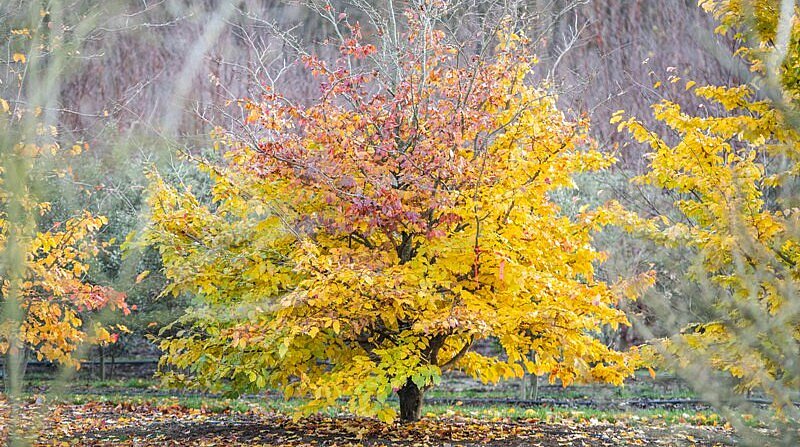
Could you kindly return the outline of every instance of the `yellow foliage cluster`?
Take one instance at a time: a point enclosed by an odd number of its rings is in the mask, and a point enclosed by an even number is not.
[[[703,284],[710,280],[713,290],[714,319],[693,325],[673,339],[668,348],[686,364],[696,358],[708,358],[715,368],[729,372],[738,379],[741,389],[759,388],[778,402],[786,403],[786,396],[777,385],[797,387],[800,377],[788,370],[782,353],[797,344],[799,323],[796,299],[800,274],[800,242],[797,237],[800,226],[800,212],[794,190],[800,171],[800,136],[796,124],[796,102],[800,29],[796,8],[790,11],[787,54],[776,70],[781,80],[780,95],[770,95],[769,68],[765,65],[776,53],[775,42],[780,13],[779,1],[703,0],[700,5],[711,12],[722,22],[719,32],[747,29],[758,33],[757,46],[741,49],[757,75],[751,85],[689,87],[711,106],[703,110],[720,110],[715,114],[689,114],[674,102],[665,100],[653,105],[654,116],[670,130],[669,135],[659,135],[635,118],[626,118],[623,111],[615,113],[611,121],[630,133],[634,139],[649,146],[649,171],[633,181],[670,191],[676,198],[675,205],[682,218],[674,220],[661,216],[650,221],[623,213],[616,214],[616,220],[629,230],[637,231],[667,246],[692,248],[698,255],[702,267],[689,272],[689,277]]]
[[[768,78],[758,82],[784,94],[794,100],[800,99],[800,19],[800,9],[796,3],[781,2],[773,0],[699,0],[699,5],[714,16],[719,22],[716,32],[722,34],[733,34],[736,38],[749,43],[738,48],[737,53],[746,59],[752,71]],[[781,10],[784,4],[790,5],[786,10]]]
[[[37,201],[30,189],[32,184],[40,180],[41,168],[44,159],[63,156],[61,148],[56,140],[57,130],[50,126],[38,126],[31,141],[19,140],[0,156],[0,252],[3,256],[4,267],[0,272],[0,294],[5,304],[4,317],[0,325],[0,354],[13,353],[20,356],[30,351],[40,360],[44,359],[73,367],[80,366],[73,354],[82,343],[111,343],[117,338],[99,323],[87,324],[85,320],[90,312],[106,308],[129,312],[123,293],[87,282],[88,262],[101,248],[92,236],[108,221],[105,217],[95,216],[87,211],[61,222],[56,222],[49,229],[37,231],[37,220],[50,211],[50,203]],[[1,101],[4,110],[0,115],[3,130],[21,126],[21,120],[29,117],[30,113],[18,108],[12,111]],[[18,269],[9,264],[18,259],[23,265]],[[61,168],[54,173],[62,176],[67,173]],[[18,309],[9,308],[10,298]]]

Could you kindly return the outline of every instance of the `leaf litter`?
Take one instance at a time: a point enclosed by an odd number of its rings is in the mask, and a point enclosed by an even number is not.
[[[7,400],[0,400],[0,440],[6,443],[10,436],[25,439],[35,446],[284,446],[302,447],[319,446],[339,447],[370,446],[468,447],[487,446],[580,447],[645,446],[731,446],[737,444],[730,426],[700,426],[628,419],[609,422],[593,419],[548,421],[537,419],[516,419],[497,417],[484,419],[454,415],[427,418],[412,424],[387,424],[370,418],[318,415],[296,419],[284,413],[256,408],[241,412],[227,410],[220,412],[202,408],[189,408],[178,404],[89,402],[84,404],[46,403],[41,399],[32,399],[12,407]]]

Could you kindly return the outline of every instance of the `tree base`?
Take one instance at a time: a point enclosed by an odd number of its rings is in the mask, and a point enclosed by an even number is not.
[[[424,391],[419,388],[411,379],[408,379],[405,385],[397,391],[400,404],[400,421],[404,423],[418,421],[421,417],[422,406],[424,397]]]

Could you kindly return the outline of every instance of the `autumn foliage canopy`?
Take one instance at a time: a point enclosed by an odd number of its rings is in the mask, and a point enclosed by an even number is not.
[[[800,218],[796,189],[800,170],[798,96],[800,37],[796,4],[783,11],[775,1],[703,0],[699,4],[720,21],[717,33],[735,33],[735,37],[750,40],[737,51],[752,72],[750,85],[700,86],[690,80],[684,88],[707,103],[703,111],[687,111],[676,102],[665,99],[653,105],[654,116],[670,131],[660,133],[636,118],[626,118],[621,110],[611,120],[650,148],[648,171],[632,181],[667,191],[675,198],[676,218],[634,219],[622,223],[664,246],[691,249],[698,259],[686,277],[704,286],[706,296],[699,300],[709,308],[704,315],[665,342],[666,353],[682,368],[699,361],[731,377],[738,391],[760,390],[779,409],[796,413],[791,396],[800,380],[796,365],[800,311],[797,306],[800,248],[798,237]]]
[[[0,353],[24,359],[31,353],[37,360],[45,360],[72,367],[79,367],[78,349],[87,344],[107,344],[116,341],[119,331],[127,330],[124,326],[109,327],[98,319],[93,321],[92,316],[104,310],[130,313],[125,294],[108,287],[93,283],[89,278],[90,261],[107,244],[97,241],[96,234],[107,222],[106,218],[86,211],[62,221],[56,221],[43,228],[41,222],[46,221],[51,211],[51,204],[37,199],[32,185],[40,183],[45,176],[62,177],[68,174],[63,163],[74,153],[80,152],[82,145],[63,149],[55,140],[58,131],[52,126],[38,125],[37,132],[26,140],[22,139],[1,154],[0,181],[0,251],[3,255],[0,272],[0,296],[4,305],[3,318],[0,322]],[[10,111],[7,101],[0,99],[0,119],[4,130],[21,128],[21,120],[35,118],[36,111],[19,109]]]
[[[637,352],[617,352],[594,336],[602,327],[628,324],[614,288],[595,277],[594,268],[605,256],[592,248],[593,212],[569,218],[550,197],[555,190],[572,187],[574,174],[606,168],[614,159],[592,148],[583,121],[571,121],[557,107],[554,92],[531,83],[532,60],[525,38],[502,26],[492,56],[466,57],[438,30],[423,25],[417,16],[408,13],[409,28],[392,59],[397,64],[388,70],[375,46],[363,43],[356,24],[334,62],[308,56],[302,60],[320,83],[320,95],[308,105],[295,104],[274,90],[241,103],[246,119],[242,127],[221,132],[225,164],[200,163],[213,179],[213,205],[205,205],[188,190],[175,188],[154,173],[151,195],[152,225],[145,238],[161,251],[171,294],[197,294],[196,304],[161,343],[165,364],[176,368],[168,381],[239,393],[276,386],[288,396],[309,396],[306,412],[333,406],[346,397],[348,410],[389,420],[397,416],[386,399],[399,394],[402,420],[418,419],[424,391],[437,383],[445,370],[456,369],[487,382],[521,376],[526,371],[568,384],[588,379],[620,384],[639,364]],[[492,358],[470,349],[480,340],[497,340],[505,355]]]

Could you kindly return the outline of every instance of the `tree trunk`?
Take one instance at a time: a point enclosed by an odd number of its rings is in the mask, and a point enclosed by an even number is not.
[[[20,354],[13,355],[9,352],[7,352],[4,359],[3,372],[4,391],[7,396],[15,396],[22,392],[23,385],[23,377],[24,377],[27,365],[27,356],[23,348]]]
[[[529,374],[529,383],[528,394],[525,399],[534,400],[538,400],[538,381],[539,377],[534,374]]]
[[[424,391],[419,388],[411,379],[408,379],[405,385],[397,391],[400,404],[400,418],[401,422],[413,422],[420,419],[424,395]]]
[[[103,381],[107,380],[106,379],[106,372],[105,355],[104,348],[102,345],[97,348],[99,348],[100,368],[100,379]]]
[[[521,379],[521,398],[528,400],[538,400],[538,375],[526,372]],[[534,351],[531,351],[529,355],[530,360],[535,363],[536,359],[536,355]]]

